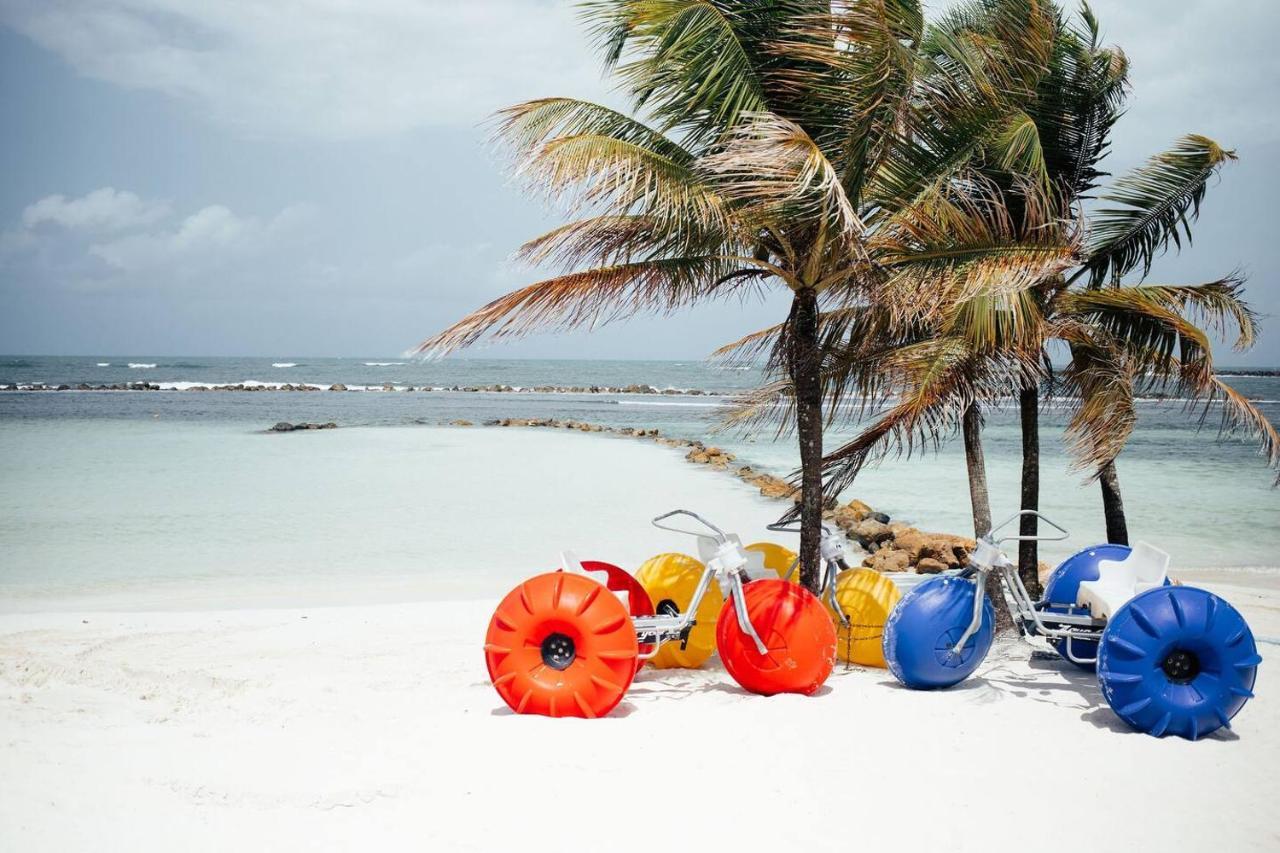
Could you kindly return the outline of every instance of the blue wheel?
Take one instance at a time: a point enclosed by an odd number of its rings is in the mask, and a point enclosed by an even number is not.
[[[1111,617],[1103,634],[1097,667],[1100,686],[1113,710],[1131,726],[1154,736],[1172,734],[1193,740],[1227,725],[1251,697],[1260,658],[1251,630],[1238,611],[1222,599],[1202,589],[1182,586],[1168,586],[1143,592],[1124,605]]]
[[[934,689],[952,686],[967,678],[984,659],[990,648],[994,634],[994,610],[989,599],[984,601],[981,627],[958,654],[952,650],[972,619],[976,586],[973,580],[950,576],[932,578],[914,588],[897,604],[886,623],[882,640],[885,659],[893,675],[905,686],[915,689]]]
[[[1051,574],[1045,585],[1043,599],[1048,605],[1044,611],[1048,613],[1065,613],[1076,603],[1079,584],[1083,581],[1093,581],[1099,578],[1098,561],[1103,560],[1123,560],[1132,552],[1129,546],[1108,543],[1094,546],[1082,550],[1065,559]],[[1085,640],[1073,640],[1071,650],[1078,658],[1097,658],[1097,642]],[[1083,669],[1091,671],[1095,668],[1093,663],[1079,663],[1070,659],[1066,653],[1066,644],[1064,640],[1050,640],[1053,646],[1060,656]]]

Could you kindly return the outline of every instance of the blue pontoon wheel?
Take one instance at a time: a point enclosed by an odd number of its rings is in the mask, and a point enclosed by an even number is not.
[[[1131,726],[1154,736],[1171,734],[1194,740],[1227,725],[1253,694],[1257,667],[1261,660],[1251,631],[1240,613],[1224,600],[1204,590],[1185,586],[1167,586],[1146,591],[1129,601],[1113,615],[1103,633],[1097,667],[1100,686],[1113,710]]]
[[[1065,559],[1051,574],[1044,587],[1043,601],[1047,603],[1045,613],[1067,613],[1076,602],[1079,585],[1082,581],[1094,581],[1099,579],[1099,560],[1124,560],[1132,552],[1129,546],[1108,543],[1093,546],[1082,550]],[[1090,660],[1097,657],[1097,643],[1089,640],[1072,640],[1071,651],[1075,657]],[[1081,663],[1068,657],[1065,640],[1050,640],[1053,646],[1060,656],[1082,668],[1091,671],[1095,668],[1093,663]]]
[[[915,587],[897,604],[886,623],[882,641],[885,659],[891,672],[902,684],[914,689],[934,689],[952,686],[967,678],[984,659],[990,648],[994,634],[994,610],[989,599],[984,601],[981,627],[958,654],[953,649],[972,619],[976,586],[972,580],[951,576],[933,578]]]

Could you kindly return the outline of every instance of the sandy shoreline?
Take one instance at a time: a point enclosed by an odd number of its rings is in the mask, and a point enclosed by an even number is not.
[[[11,615],[0,618],[0,713],[5,733],[0,775],[0,841],[13,850],[131,849],[647,849],[646,833],[688,833],[683,844],[735,844],[750,850],[846,850],[851,842],[894,849],[1014,850],[1048,821],[1087,820],[1090,850],[1268,850],[1280,842],[1270,810],[1274,795],[1280,709],[1265,692],[1242,712],[1233,731],[1195,743],[1130,733],[1108,709],[1091,677],[1012,642],[998,648],[974,678],[950,692],[916,693],[899,688],[885,670],[839,668],[818,697],[757,697],[743,693],[716,664],[701,671],[644,672],[612,718],[593,722],[512,716],[487,683],[479,647],[492,602],[195,613]],[[1138,813],[1124,792],[1137,790],[1145,803],[1179,803],[1153,820]]]
[[[524,461],[498,480],[478,484],[504,515],[481,545],[464,540],[478,532],[440,521],[460,542],[442,541],[430,564],[475,566],[457,601],[330,606],[342,597],[287,606],[289,589],[265,599],[248,590],[224,609],[129,611],[127,595],[102,608],[0,613],[0,848],[18,850],[575,849],[652,850],[655,838],[670,844],[772,851],[874,849],[1019,850],[1068,821],[1093,850],[1275,850],[1280,840],[1271,812],[1280,747],[1280,707],[1268,693],[1265,663],[1255,698],[1227,730],[1196,743],[1133,734],[1109,710],[1092,677],[1017,642],[999,645],[973,679],[950,691],[920,694],[900,688],[885,670],[838,668],[819,696],[762,698],[742,692],[716,663],[701,671],[644,671],[614,715],[595,722],[512,716],[487,682],[480,646],[491,609],[507,590],[566,546],[629,565],[663,549],[687,549],[690,543],[647,527],[647,516],[680,505],[700,509],[751,536],[777,515],[777,505],[743,483],[652,444],[545,433],[517,441],[511,430],[464,430],[450,454],[501,461],[510,453]],[[1241,608],[1261,638],[1280,638],[1280,592],[1247,576],[1212,574],[1208,584]],[[1133,797],[1165,806],[1155,820]]]

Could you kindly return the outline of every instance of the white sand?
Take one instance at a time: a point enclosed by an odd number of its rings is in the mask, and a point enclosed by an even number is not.
[[[625,701],[608,720],[586,721],[513,716],[486,682],[481,647],[490,609],[521,574],[513,568],[486,600],[296,609],[165,612],[43,612],[0,616],[0,850],[216,850],[243,849],[587,850],[722,849],[763,850],[1024,850],[1031,847],[1096,850],[1276,850],[1280,843],[1274,811],[1280,755],[1280,705],[1268,694],[1265,664],[1259,691],[1230,732],[1195,743],[1130,733],[1111,712],[1090,676],[1053,660],[1033,659],[1022,642],[998,647],[973,679],[950,691],[920,694],[899,688],[886,671],[839,668],[819,696],[763,698],[743,693],[717,665],[702,671],[642,672]],[[512,435],[494,462],[515,465],[532,451],[564,472],[562,487],[524,499],[530,519],[568,513],[576,526],[616,533],[619,563],[679,543],[644,527],[643,518],[678,500],[753,532],[777,510],[738,482],[681,463],[676,454],[619,439]],[[530,567],[541,570],[567,542],[523,521]],[[1248,617],[1274,624],[1275,592],[1255,589],[1242,605]],[[487,484],[453,484],[457,500],[481,506]],[[591,500],[575,495],[592,482]]]

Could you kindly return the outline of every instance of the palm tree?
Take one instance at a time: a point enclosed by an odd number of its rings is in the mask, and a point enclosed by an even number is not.
[[[1080,402],[1070,428],[1081,466],[1094,471],[1100,482],[1109,541],[1127,543],[1127,533],[1114,458],[1133,429],[1133,385],[1171,385],[1203,402],[1221,400],[1229,423],[1243,424],[1257,435],[1272,464],[1276,461],[1276,431],[1255,409],[1212,375],[1207,343],[1196,329],[1181,326],[1175,314],[1192,307],[1212,326],[1234,323],[1239,331],[1238,347],[1250,346],[1256,331],[1253,316],[1239,296],[1239,283],[1230,278],[1196,288],[1176,287],[1176,299],[1169,290],[1126,289],[1110,294],[1105,317],[1093,302],[1070,299],[1068,285],[1088,277],[1088,288],[1115,287],[1140,266],[1145,279],[1157,254],[1191,239],[1189,223],[1197,217],[1209,180],[1236,155],[1203,136],[1190,135],[1102,191],[1093,213],[1087,211],[1100,178],[1112,128],[1121,115],[1128,90],[1128,61],[1118,48],[1100,46],[1100,22],[1085,3],[1077,25],[1056,11],[1054,48],[1047,72],[1008,130],[1024,139],[1020,164],[1078,218],[1088,218],[1089,239],[1077,270],[1066,281],[1048,280],[1038,289],[1049,338],[1070,344],[1074,368],[1067,371],[1068,387]],[[1018,393],[1023,437],[1022,507],[1039,508],[1039,382],[1030,383]],[[978,3],[944,21],[939,29],[994,33],[993,4]],[[1020,544],[1019,571],[1031,587],[1036,587],[1037,547],[1033,541]],[[1077,340],[1090,321],[1104,323],[1087,344]],[[1112,359],[1111,373],[1103,382],[1097,362],[1104,352]],[[1196,364],[1176,363],[1168,357],[1175,347],[1188,347],[1181,360],[1202,360]],[[1154,323],[1164,338],[1147,340],[1133,334],[1140,328],[1149,335]],[[1025,517],[1020,533],[1035,534],[1036,518]],[[1126,384],[1121,373],[1138,370]],[[1105,331],[1111,341],[1097,340]]]
[[[973,360],[954,360],[952,350],[937,348],[893,390],[901,401],[851,443],[827,457],[834,489],[847,485],[867,461],[957,428],[964,434],[977,533],[990,523],[983,502],[977,405],[998,396],[1018,398],[1023,429],[1023,507],[1037,508],[1039,481],[1038,407],[1040,382],[1049,375],[1048,345],[1055,340],[1068,344],[1073,359],[1061,378],[1076,402],[1068,432],[1078,462],[1101,479],[1110,539],[1124,541],[1123,518],[1114,463],[1135,422],[1134,396],[1140,388],[1172,385],[1178,393],[1204,403],[1222,401],[1226,427],[1242,426],[1257,436],[1270,462],[1280,461],[1280,444],[1275,429],[1257,409],[1213,375],[1209,337],[1194,319],[1218,331],[1234,326],[1239,348],[1251,345],[1257,327],[1234,276],[1199,286],[1119,286],[1122,278],[1141,265],[1144,277],[1156,255],[1188,233],[1211,175],[1234,155],[1206,138],[1192,135],[1114,184],[1101,198],[1101,207],[1083,222],[1089,235],[1073,271],[1053,273],[1021,290],[1007,287],[1001,299],[981,298],[953,304],[941,323],[920,331],[924,339],[908,345],[926,356],[925,340],[955,337],[980,344]],[[1128,66],[1119,50],[1098,47],[1098,23],[1085,5],[1079,25],[1071,25],[1055,8],[1053,49],[1033,92],[1001,132],[1020,143],[1006,147],[1021,156],[1002,160],[990,156],[980,166],[985,177],[1001,189],[1000,198],[1024,241],[1031,231],[1069,238],[1069,229],[1051,226],[1046,216],[1026,217],[1025,211],[1046,205],[1080,221],[1097,182],[1111,127],[1120,113]],[[959,40],[992,38],[1000,3],[978,1],[946,19],[926,38],[923,51]],[[863,341],[838,340],[831,354],[833,382],[866,375],[883,356]],[[1034,542],[1020,549],[1020,573],[1030,588],[1037,587]],[[1034,518],[1024,520],[1022,534],[1035,533]],[[1020,386],[1008,381],[1020,373]]]
[[[834,3],[823,0],[597,0],[586,5],[587,19],[636,109],[646,122],[593,103],[563,98],[532,101],[501,112],[496,136],[513,150],[517,174],[580,217],[524,245],[519,255],[527,261],[560,265],[563,273],[498,298],[420,345],[419,352],[446,352],[472,344],[486,334],[501,338],[540,329],[590,327],[645,311],[668,313],[711,300],[750,295],[765,285],[787,287],[792,303],[779,340],[776,364],[786,378],[800,453],[801,580],[813,589],[819,581],[818,540],[822,512],[823,394],[818,304],[911,306],[924,281],[941,277],[940,296],[980,290],[1001,279],[1037,280],[1064,268],[1065,249],[1014,239],[1006,222],[988,223],[991,211],[963,177],[981,136],[1005,117],[1009,91],[1021,91],[1024,58],[1005,50],[1005,41],[957,44],[926,60],[918,52],[925,24],[918,0]],[[1011,13],[1000,32],[1028,26]]]

